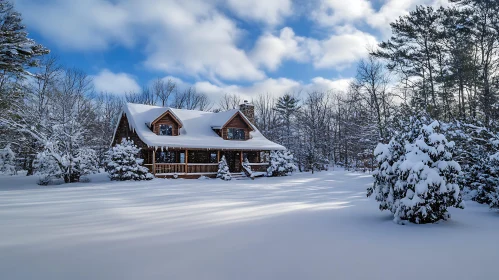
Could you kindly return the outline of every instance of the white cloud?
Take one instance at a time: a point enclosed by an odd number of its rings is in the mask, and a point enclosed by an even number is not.
[[[333,90],[345,92],[347,91],[350,85],[350,84],[353,80],[353,78],[341,78],[332,80],[321,77],[316,77],[311,80],[311,83],[308,84],[303,87],[303,90],[306,92],[320,91],[329,90]]]
[[[334,26],[338,24],[351,23],[358,20],[364,19],[374,12],[369,0],[320,0],[318,5],[316,9],[312,12],[312,17],[320,24],[324,26]]]
[[[145,45],[146,58],[143,64],[151,69],[174,73],[181,73],[213,80],[221,79],[228,80],[259,80],[265,78],[265,73],[257,68],[251,61],[244,50],[238,47],[242,32],[234,22],[217,9],[217,0],[210,1],[196,0],[183,1],[179,0],[145,0],[141,1],[129,0],[118,0],[111,2],[99,0],[78,1],[50,0],[41,2],[30,0],[18,0],[18,6],[26,19],[27,24],[63,48],[77,50],[104,50],[114,44],[129,46]]]
[[[265,66],[268,70],[276,70],[280,65],[283,59],[291,59],[299,61],[306,61],[308,56],[307,51],[303,45],[306,39],[295,35],[294,31],[290,27],[281,28],[279,38],[270,33],[266,33],[259,38],[256,43],[251,56],[254,63]]]
[[[169,1],[159,5],[153,0],[136,2],[134,8],[141,16],[140,20],[147,23],[156,22],[154,34],[149,35],[146,51],[149,55],[144,64],[153,69],[174,73],[182,73],[205,77],[211,80],[216,80],[220,78],[226,80],[256,80],[265,78],[264,72],[256,68],[244,51],[236,46],[242,31],[238,29],[234,22],[219,12],[207,3],[199,0],[183,1]]]
[[[384,38],[388,37],[390,33],[390,23],[399,17],[407,14],[418,5],[429,5],[435,7],[450,5],[448,0],[381,0],[379,9],[374,9],[369,0],[319,0],[318,5],[315,5],[311,13],[314,19],[319,25],[327,27],[335,27],[342,24],[351,25],[355,25],[361,23],[365,23],[374,28],[379,30]]]
[[[274,25],[280,23],[285,17],[289,16],[292,12],[292,0],[227,0],[228,5],[230,9],[236,13],[239,17],[247,19],[265,23],[270,25]]]
[[[127,31],[128,25],[128,19],[132,16],[129,11],[120,5],[106,1],[94,0],[78,1],[56,0],[43,1],[21,0],[16,0],[16,7],[22,12],[25,23],[30,27],[38,31],[44,36],[49,38],[55,43],[64,48],[68,48],[76,50],[100,50],[108,48],[111,44],[115,42],[129,46],[134,42],[134,38],[131,33]]]
[[[268,93],[274,96],[281,96],[286,93],[297,94],[316,91],[327,91],[331,90],[340,91],[346,91],[352,78],[329,79],[322,77],[315,77],[306,83],[286,78],[269,78],[246,86],[236,85],[216,85],[210,82],[203,81],[192,84],[187,83],[177,78],[169,77],[180,85],[180,88],[192,86],[196,88],[197,92],[204,93],[208,95],[211,101],[216,104],[225,93],[236,94],[243,99],[250,100],[257,97],[260,94],[264,94]]]
[[[263,35],[258,39],[251,56],[253,60],[257,65],[261,65],[272,71],[277,69],[281,64],[283,60],[292,60],[302,62],[313,62],[314,67],[319,69],[332,68],[340,70],[365,57],[368,55],[368,47],[374,46],[378,43],[375,37],[350,26],[343,26],[337,28],[330,36],[322,40],[296,36],[292,29],[288,27],[281,29],[279,37],[273,35],[269,33]]]
[[[128,92],[137,92],[141,89],[134,77],[128,74],[124,73],[114,73],[106,69],[104,69],[96,75],[92,76],[95,89],[98,92],[106,92],[114,94],[124,94]]]
[[[339,29],[339,32],[322,41],[310,40],[308,44],[313,57],[315,68],[335,68],[339,70],[349,66],[354,62],[367,56],[368,52],[367,48],[376,45],[377,41],[375,37],[369,34],[353,28],[346,27]]]

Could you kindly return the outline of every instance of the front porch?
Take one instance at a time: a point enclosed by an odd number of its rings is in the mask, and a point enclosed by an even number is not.
[[[144,162],[144,166],[148,168],[153,175],[157,177],[168,178],[173,178],[178,176],[180,178],[198,178],[201,176],[212,177],[216,177],[219,162],[224,155],[231,173],[244,173],[249,176],[251,172],[265,172],[269,164],[268,159],[269,151],[245,151],[223,150],[189,150],[171,149],[167,150],[163,149],[142,149],[142,156]],[[242,165],[246,158],[249,162],[249,169],[245,169]]]

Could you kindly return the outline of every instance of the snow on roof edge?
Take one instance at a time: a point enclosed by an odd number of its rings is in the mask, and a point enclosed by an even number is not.
[[[230,114],[229,119],[238,112],[252,127],[255,130],[249,133],[253,137],[245,141],[230,140],[226,140],[222,138],[214,132],[210,123],[217,113],[192,110],[177,109],[155,106],[130,103],[126,103],[123,107],[123,112],[127,117],[129,125],[129,129],[135,132],[142,141],[149,147],[154,147],[160,149],[167,149],[171,148],[180,149],[184,148],[189,149],[198,149],[239,150],[285,150],[285,147],[269,140],[263,136],[260,132],[247,118],[240,110],[235,109],[234,114]],[[155,119],[167,111],[169,111],[182,122],[186,133],[176,136],[161,136],[154,134],[146,124],[146,120]],[[116,133],[116,129],[113,139],[114,140]]]

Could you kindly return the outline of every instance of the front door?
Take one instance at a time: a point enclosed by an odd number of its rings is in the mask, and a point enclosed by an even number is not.
[[[228,151],[224,153],[228,165],[229,167],[229,171],[232,173],[240,173],[241,171],[240,152]]]

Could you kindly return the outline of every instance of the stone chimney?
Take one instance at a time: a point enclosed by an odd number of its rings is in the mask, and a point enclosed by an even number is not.
[[[255,121],[254,109],[254,105],[250,103],[246,100],[245,99],[243,103],[239,105],[239,109],[248,119],[253,125]]]

